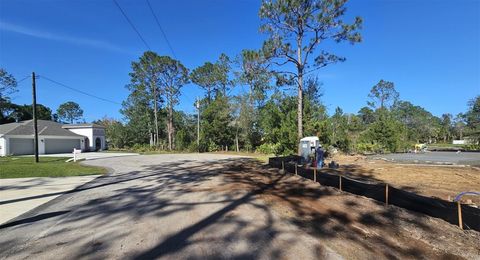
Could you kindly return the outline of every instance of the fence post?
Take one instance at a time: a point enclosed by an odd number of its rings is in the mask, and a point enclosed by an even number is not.
[[[460,229],[464,230],[463,229],[462,213],[460,200],[457,201],[458,209],[458,222]]]
[[[389,198],[389,186],[387,182],[385,192],[385,200],[386,206],[388,206]]]
[[[284,164],[284,159],[282,159],[282,167],[283,173],[285,173]]]
[[[298,172],[297,167],[298,167],[296,162],[295,164],[295,175],[298,175]]]
[[[342,177],[343,176],[339,175],[339,188],[341,192],[342,190]]]
[[[317,170],[315,166],[314,171],[314,182],[316,182],[316,180]]]

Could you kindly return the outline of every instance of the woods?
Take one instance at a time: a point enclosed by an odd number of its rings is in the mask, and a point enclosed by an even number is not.
[[[121,119],[106,117],[95,122],[105,125],[110,148],[146,151],[239,151],[284,154],[297,153],[298,140],[305,136],[318,136],[323,145],[341,150],[347,153],[374,153],[408,151],[417,143],[449,143],[456,139],[465,139],[474,147],[480,138],[480,96],[472,97],[467,111],[456,115],[446,113],[437,117],[424,108],[402,98],[392,81],[381,79],[365,95],[365,105],[356,113],[345,113],[340,106],[329,112],[322,99],[324,89],[328,89],[316,75],[321,68],[348,60],[329,49],[337,43],[357,44],[361,42],[362,17],[346,16],[346,0],[316,0],[312,1],[292,0],[263,0],[258,14],[261,22],[260,31],[267,38],[258,49],[244,49],[234,56],[230,57],[224,53],[193,68],[188,68],[177,59],[148,50],[131,63],[130,79],[126,86],[128,97],[122,102]],[[0,119],[2,123],[31,119],[30,105],[17,105],[10,102],[9,95],[16,91],[16,79],[2,69],[0,73]],[[82,121],[83,112],[79,105],[73,102],[66,102],[53,114],[50,108],[39,105],[39,118],[57,120],[71,123]],[[191,83],[203,91],[203,95],[193,106],[198,107],[199,115],[186,113],[175,108]],[[199,126],[199,133],[197,137],[197,122]]]
[[[188,76],[188,70],[178,62],[168,57],[162,57],[162,63],[143,64],[143,67],[157,72],[147,76],[143,70],[138,72],[138,62],[132,62],[132,83],[126,86],[131,92],[121,112],[128,119],[124,122],[106,118],[97,122],[106,126],[109,143],[112,148],[130,148],[148,151],[160,150],[215,151],[240,151],[282,154],[296,153],[298,141],[298,98],[284,85],[278,83],[277,73],[266,68],[268,63],[263,59],[261,51],[245,50],[232,61],[225,55],[214,63],[207,62],[194,70]],[[474,143],[479,137],[480,96],[473,98],[469,103],[469,108],[465,113],[454,116],[446,113],[439,117],[432,114],[424,108],[402,99],[393,82],[381,80],[371,88],[370,92],[365,94],[365,106],[356,113],[346,113],[338,106],[330,116],[322,100],[323,86],[318,78],[309,76],[305,81],[302,93],[302,123],[304,136],[316,135],[325,146],[335,148],[348,153],[382,152],[404,152],[412,149],[415,143],[448,143],[455,139],[469,138]],[[200,117],[200,143],[196,144],[196,115],[175,111],[174,107],[179,97],[179,89],[190,80],[196,82],[204,89],[205,96],[199,101]],[[241,89],[235,94],[230,94],[234,88]],[[143,61],[146,55],[157,55],[150,52],[139,59]],[[156,81],[146,81],[154,77]],[[167,67],[164,63],[173,65]]]

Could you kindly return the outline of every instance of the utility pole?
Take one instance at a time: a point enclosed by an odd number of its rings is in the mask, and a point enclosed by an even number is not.
[[[36,87],[35,76],[35,72],[32,72],[32,94],[33,100],[32,104],[33,114],[33,118],[34,138],[34,147],[35,163],[38,163],[39,161],[38,150],[38,135],[37,116],[36,97]]]
[[[198,96],[196,100],[197,116],[197,147],[198,151],[200,151],[199,147],[200,133],[200,113],[199,109],[200,107],[199,103],[199,99]]]

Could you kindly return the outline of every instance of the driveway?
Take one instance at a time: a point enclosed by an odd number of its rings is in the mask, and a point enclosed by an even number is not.
[[[110,152],[87,152],[83,153],[77,154],[77,159],[81,159],[90,160],[94,159],[111,158],[116,157],[133,156],[140,155],[137,153],[130,153]],[[70,157],[74,158],[72,153],[62,153],[60,154],[47,154],[41,155],[39,156],[46,157]]]
[[[260,184],[254,188],[237,188],[242,183],[228,182],[222,174],[233,167],[233,163],[239,168],[246,159],[235,156],[210,154],[178,154],[174,155],[159,155],[116,157],[85,161],[86,164],[112,168],[115,173],[100,177],[72,192],[63,195],[22,216],[0,227],[0,258],[17,259],[35,258],[40,259],[75,259],[79,258],[102,259],[141,259],[164,258],[173,259],[226,258],[269,259],[274,258],[307,259],[321,258],[336,259],[341,257],[313,237],[282,218],[257,196],[270,186]]]
[[[78,176],[53,178],[45,177],[23,178],[0,179],[0,224],[4,223],[59,196],[79,186],[91,181],[101,175],[91,175],[87,176]]]

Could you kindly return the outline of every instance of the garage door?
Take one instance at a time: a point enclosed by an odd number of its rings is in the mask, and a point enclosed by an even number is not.
[[[33,139],[21,138],[10,138],[9,141],[9,153],[13,155],[29,155],[34,153],[34,144]]]
[[[59,153],[72,153],[73,149],[75,148],[80,149],[80,140],[78,139],[46,139],[45,142],[45,152],[46,154]]]

